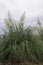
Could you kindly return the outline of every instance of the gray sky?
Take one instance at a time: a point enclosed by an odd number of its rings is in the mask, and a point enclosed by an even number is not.
[[[29,17],[31,17],[43,15],[43,0],[0,0],[0,18],[2,18],[7,15],[7,12],[10,11],[13,16],[18,19],[23,12],[25,11],[26,12],[26,16]]]

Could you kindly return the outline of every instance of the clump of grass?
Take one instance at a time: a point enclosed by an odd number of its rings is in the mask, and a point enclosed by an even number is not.
[[[4,29],[5,34],[1,35],[0,38],[0,62],[7,63],[13,63],[11,64],[16,63],[18,63],[26,61],[38,63],[41,62],[43,62],[43,35],[42,37],[43,33],[43,30],[40,31],[38,30],[39,37],[38,35],[33,35],[33,30],[32,29],[34,28],[29,27],[25,28],[27,27],[24,27],[23,20],[24,22],[24,13],[23,15],[17,24],[16,25],[16,21],[13,25],[13,22],[12,18],[9,17],[9,18],[5,20],[6,27],[8,31],[6,32]],[[42,28],[41,27],[41,29],[42,29]]]

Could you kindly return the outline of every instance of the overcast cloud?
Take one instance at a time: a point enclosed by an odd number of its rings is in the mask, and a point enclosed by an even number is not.
[[[6,16],[8,11],[10,11],[13,16],[18,19],[23,12],[25,11],[27,16],[31,17],[36,16],[43,15],[43,0],[0,0],[0,18],[3,18],[3,16]]]

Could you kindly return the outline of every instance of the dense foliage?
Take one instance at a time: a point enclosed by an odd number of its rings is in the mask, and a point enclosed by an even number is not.
[[[5,24],[6,24],[6,29],[4,30],[4,34],[0,36],[0,62],[3,62],[4,64],[6,62],[8,63],[9,62],[9,63],[19,63],[19,62],[23,62],[23,61],[29,61],[29,62],[40,63],[40,62],[43,62],[43,28],[41,27],[41,24],[39,24],[40,22],[39,20],[37,25],[39,25],[39,27],[36,26],[32,28],[32,27],[30,27],[28,26],[28,27],[24,27],[23,21],[24,21],[24,13],[20,20],[18,21],[18,23],[16,23],[16,21],[15,21],[10,17],[9,18],[5,20]],[[7,32],[6,32],[6,29],[7,29]],[[34,34],[34,32],[36,33]],[[36,31],[36,32],[35,31]],[[38,33],[37,33],[38,32]]]

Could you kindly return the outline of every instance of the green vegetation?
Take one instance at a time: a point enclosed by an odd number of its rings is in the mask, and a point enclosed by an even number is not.
[[[18,64],[21,62],[25,62],[26,61],[34,63],[42,63],[43,61],[43,27],[42,29],[39,19],[38,21],[39,29],[37,26],[33,27],[33,28],[28,26],[27,29],[25,26],[24,28],[24,23],[23,23],[25,15],[24,17],[24,13],[23,15],[19,21],[18,22],[17,24],[10,16],[9,18],[5,20],[6,28],[4,31],[4,34],[0,36],[0,62],[5,63],[11,63],[12,65],[15,64],[17,65]],[[37,30],[35,34],[33,34],[35,30]],[[6,31],[7,28],[7,33]],[[38,31],[38,35],[37,33]],[[13,23],[13,21],[14,21],[14,22]]]

